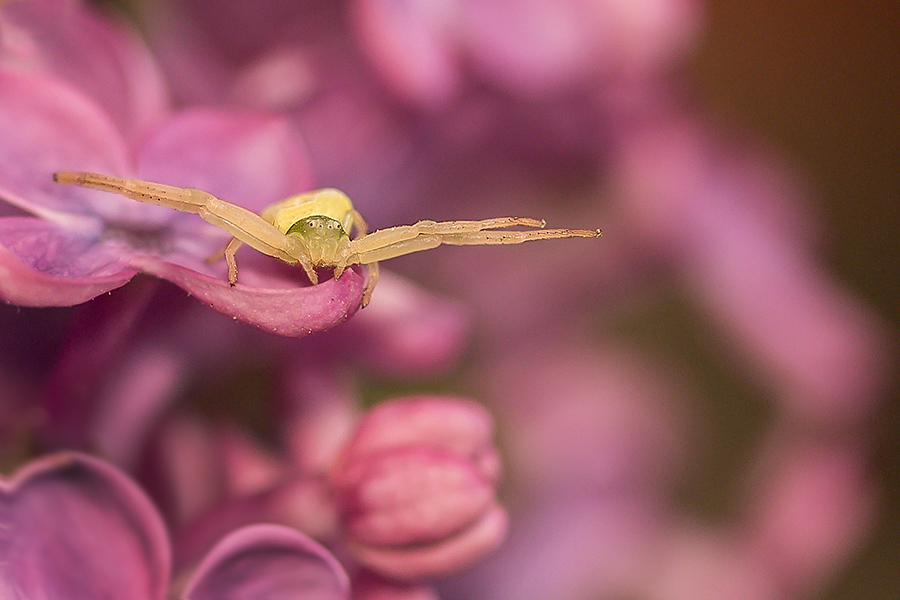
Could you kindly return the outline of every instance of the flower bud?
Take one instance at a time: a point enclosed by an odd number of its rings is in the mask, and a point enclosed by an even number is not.
[[[414,580],[446,574],[480,558],[503,540],[506,528],[506,514],[496,501],[495,487],[499,470],[499,458],[492,441],[493,426],[491,418],[482,407],[467,401],[422,397],[393,401],[375,408],[363,418],[354,437],[330,473],[330,481],[351,550],[359,561],[384,577],[403,580]]]

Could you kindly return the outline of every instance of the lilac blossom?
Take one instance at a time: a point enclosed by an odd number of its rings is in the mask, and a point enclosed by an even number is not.
[[[1,293],[5,301],[28,306],[64,306],[80,303],[123,285],[141,271],[172,281],[203,302],[228,315],[273,332],[295,336],[326,329],[347,318],[358,308],[362,276],[353,269],[338,281],[329,280],[314,288],[304,284],[303,276],[272,261],[243,259],[241,284],[232,289],[222,277],[222,265],[208,265],[204,259],[219,250],[228,237],[193,217],[91,190],[69,189],[52,183],[54,170],[83,170],[137,177],[202,188],[258,211],[270,203],[311,187],[311,176],[305,149],[291,125],[275,116],[208,110],[150,113],[139,144],[134,143],[114,120],[109,105],[129,115],[152,112],[142,107],[123,106],[145,97],[134,91],[116,96],[69,81],[77,77],[62,64],[73,35],[45,39],[40,15],[57,15],[52,26],[60,27],[59,16],[41,2],[5,4],[0,14],[10,47],[4,47],[0,70],[0,128],[1,138],[0,197],[22,211],[0,222],[0,262],[3,272]],[[147,66],[153,61],[133,48],[111,58],[123,61],[137,54],[135,70],[128,61],[120,70],[128,73],[128,80],[109,84],[130,90],[144,84],[151,90],[159,90],[158,75]],[[82,66],[94,52],[111,61],[102,37],[94,46],[76,53],[72,61]],[[77,3],[60,3],[102,31],[113,27],[82,12]],[[129,80],[145,72],[147,76],[137,84]],[[95,101],[101,94],[107,103]]]
[[[304,420],[292,420],[292,454],[273,453],[233,428],[215,428],[185,415],[168,420],[159,433],[163,436],[159,457],[176,507],[176,564],[190,564],[225,531],[259,520],[284,524],[308,533],[336,548],[354,568],[364,598],[369,588],[427,595],[430,581],[470,565],[491,552],[505,539],[506,513],[496,500],[500,463],[493,441],[493,421],[483,407],[460,398],[416,397],[388,400],[363,414],[356,414],[333,398],[312,411],[307,406]]]
[[[257,598],[348,598],[348,577],[333,556],[318,544],[292,529],[270,525],[253,525],[234,532],[219,542],[196,568],[182,591],[171,588],[171,551],[163,521],[150,501],[130,478],[99,459],[76,453],[62,453],[37,459],[21,468],[10,480],[0,479],[0,507],[3,515],[2,574],[0,585],[8,597],[122,598],[160,600],[175,592],[184,598],[239,598],[250,594]]]

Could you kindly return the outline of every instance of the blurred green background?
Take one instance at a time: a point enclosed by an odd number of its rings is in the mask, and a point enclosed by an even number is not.
[[[900,3],[888,1],[855,3],[833,0],[754,3],[731,0],[708,0],[708,28],[696,62],[703,101],[712,113],[744,125],[783,150],[799,164],[817,193],[827,241],[823,257],[837,275],[888,320],[895,341],[900,319],[900,255],[896,240],[900,226],[900,206],[896,200],[900,181],[900,59]],[[831,599],[900,599],[900,391],[896,381],[876,423],[877,452],[874,465],[884,488],[880,520],[869,545],[831,590]]]

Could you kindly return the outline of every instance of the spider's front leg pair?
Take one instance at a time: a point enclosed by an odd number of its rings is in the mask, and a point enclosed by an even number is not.
[[[436,247],[442,244],[471,245],[517,244],[537,240],[600,236],[600,230],[568,229],[544,229],[544,221],[521,217],[503,217],[477,221],[421,222],[367,233],[367,225],[345,194],[335,189],[323,189],[288,198],[269,207],[260,215],[200,190],[91,173],[60,172],[53,175],[56,182],[83,186],[120,194],[133,199],[196,214],[234,236],[212,259],[226,258],[229,284],[236,285],[238,274],[235,253],[244,243],[265,254],[302,267],[313,284],[318,282],[315,267],[332,267],[337,279],[349,265],[357,264],[368,265],[368,281],[362,297],[362,307],[368,303],[379,276],[378,262],[384,260]],[[358,236],[351,240],[348,234],[354,228]],[[525,230],[506,230],[515,226],[529,228]]]
[[[502,245],[515,244],[544,239],[558,239],[578,237],[597,237],[601,234],[600,230],[564,229],[544,229],[546,221],[523,217],[501,217],[475,221],[449,221],[445,222],[421,221],[412,225],[400,226],[379,230],[350,242],[350,247],[356,263],[367,264],[437,247],[442,244],[455,245]],[[496,231],[514,226],[533,228],[530,230]]]

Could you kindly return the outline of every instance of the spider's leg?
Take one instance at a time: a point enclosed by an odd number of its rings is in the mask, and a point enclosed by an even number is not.
[[[120,194],[135,200],[164,206],[184,212],[195,213],[208,222],[229,233],[240,241],[267,255],[275,257],[292,264],[300,263],[313,283],[318,281],[306,250],[298,241],[285,235],[261,216],[240,206],[224,201],[209,193],[193,188],[184,188],[140,180],[90,173],[61,172],[54,174],[54,180],[60,183],[77,185]]]
[[[361,302],[361,307],[364,308],[369,304],[375,287],[379,278],[380,270],[378,262],[368,263],[368,279],[363,294]]]
[[[380,270],[377,261],[367,263],[367,273],[368,277],[361,301],[361,308],[365,308],[369,303],[379,278]],[[351,210],[354,226],[357,235],[354,239],[355,242],[366,237],[368,233],[368,225],[360,213],[354,209]]]
[[[519,226],[539,229],[545,227],[545,221],[526,217],[499,217],[481,220],[467,220],[436,222],[427,220],[418,222],[414,225],[423,233],[445,234],[454,233],[463,233],[505,228]]]
[[[228,269],[228,280],[230,285],[233,286],[237,284],[238,273],[235,255],[236,251],[244,244],[237,238],[233,238],[225,245],[223,252]]]
[[[367,235],[368,231],[368,227],[367,223],[360,213],[354,209],[351,209],[350,212],[353,219],[353,223],[356,234],[354,239],[358,239]]]
[[[600,236],[600,230],[563,229],[538,229],[523,231],[487,231],[483,230],[446,233],[430,233],[420,234],[416,237],[396,240],[396,232],[389,230],[376,231],[360,241],[367,242],[366,247],[355,246],[357,241],[351,243],[356,254],[355,259],[361,264],[384,260],[436,247],[442,244],[457,245],[498,245],[517,244],[530,241],[582,237],[588,238]]]
[[[449,221],[445,222],[425,221],[420,221],[412,225],[399,226],[376,231],[367,236],[363,236],[354,241],[355,250],[361,254],[390,245],[400,243],[424,235],[438,235],[472,233],[486,230],[518,226],[541,228],[545,225],[545,221],[524,217],[502,217],[476,221]]]
[[[442,243],[440,237],[435,235],[421,235],[392,242],[390,238],[384,238],[381,234],[391,230],[377,230],[362,240],[355,240],[351,242],[351,247],[354,252],[353,257],[353,262],[365,265],[371,265],[384,260],[437,247]],[[360,248],[356,245],[358,241],[365,241],[370,242],[367,248]],[[380,246],[373,244],[380,241],[385,243]]]
[[[232,237],[229,241],[222,245],[220,249],[206,257],[204,262],[211,264],[226,258],[226,251],[231,243],[238,243],[238,248],[244,243]],[[237,249],[235,247],[235,252]]]
[[[57,183],[86,187],[119,194],[138,201],[159,205],[185,212],[196,213],[205,205],[211,195],[191,188],[184,188],[135,179],[124,178],[95,173],[79,172],[57,172],[52,176]]]
[[[539,229],[541,230],[518,231],[483,231],[447,234],[439,236],[441,243],[452,245],[498,245],[517,244],[530,241],[550,239],[583,238],[592,238],[599,237],[602,232],[598,229],[591,230],[577,229]]]

